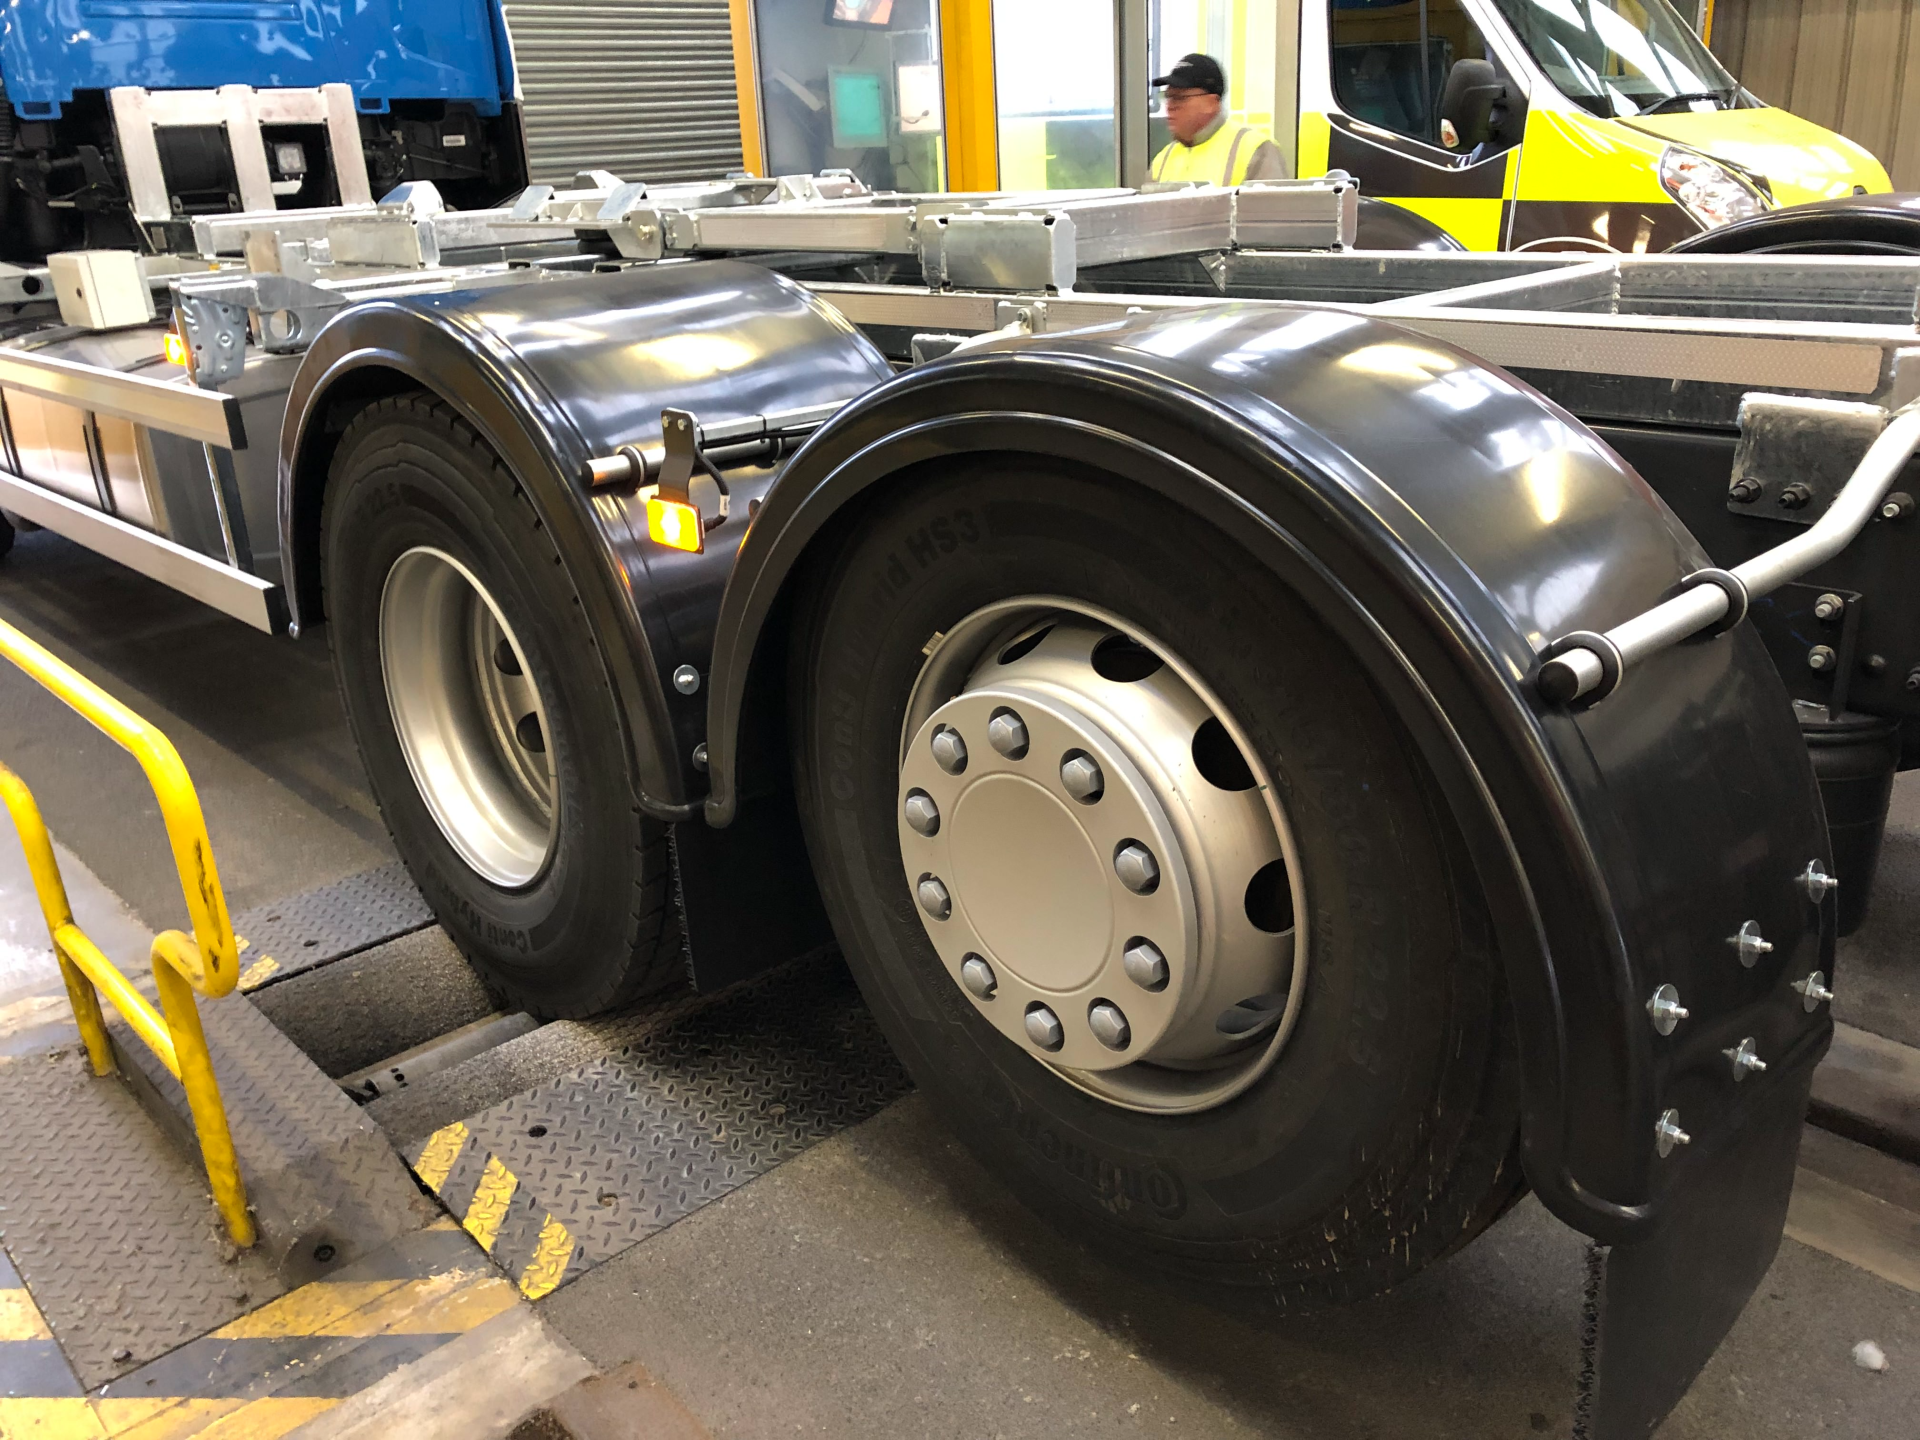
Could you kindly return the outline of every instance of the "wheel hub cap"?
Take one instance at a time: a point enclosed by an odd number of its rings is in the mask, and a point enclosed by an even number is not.
[[[1292,978],[1293,932],[1253,899],[1268,892],[1283,851],[1263,794],[1229,766],[1201,764],[1204,727],[1220,727],[1207,703],[1170,667],[1136,645],[1126,666],[1101,665],[1103,647],[1133,644],[1107,627],[1077,619],[1055,622],[1035,644],[1010,644],[975,667],[960,692],[928,715],[904,748],[898,822],[902,859],[927,933],[961,993],[1008,1039],[1081,1083],[1135,1108],[1186,1109],[1233,1077],[1219,1074],[1274,1039],[1269,1025],[1252,1038],[1219,1022],[1257,1000],[1279,1012]],[[929,886],[937,886],[944,905],[927,906]]]

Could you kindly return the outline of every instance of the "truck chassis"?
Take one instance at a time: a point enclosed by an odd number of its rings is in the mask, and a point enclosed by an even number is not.
[[[329,628],[344,702],[397,847],[444,925],[493,984],[537,1014],[587,1014],[683,976],[710,989],[836,938],[913,1076],[1024,1199],[1116,1253],[1259,1305],[1299,1308],[1373,1293],[1472,1238],[1526,1185],[1594,1242],[1587,1434],[1644,1436],[1678,1399],[1739,1312],[1777,1248],[1812,1068],[1829,1042],[1834,943],[1863,913],[1889,787],[1920,704],[1920,641],[1899,578],[1912,515],[1920,264],[1907,260],[1355,253],[1356,189],[1344,176],[1240,188],[989,196],[876,196],[845,174],[656,189],[597,176],[591,189],[532,188],[502,210],[450,213],[426,184],[366,205],[196,220],[197,261],[150,261],[161,318],[105,331],[58,323],[44,270],[0,274],[13,314],[0,347],[0,505],[269,631]]]

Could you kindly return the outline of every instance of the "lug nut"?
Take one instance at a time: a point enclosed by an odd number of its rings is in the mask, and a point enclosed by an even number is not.
[[[1170,970],[1163,953],[1150,941],[1136,936],[1122,954],[1123,971],[1131,981],[1145,990],[1157,992],[1164,989],[1169,982]]]
[[[1011,709],[1002,708],[994,712],[988,724],[988,739],[994,749],[1007,759],[1018,760],[1028,754],[1029,740],[1027,728],[1019,715]]]
[[[1680,1127],[1678,1110],[1670,1108],[1663,1112],[1655,1126],[1657,1152],[1663,1158],[1669,1156],[1675,1147],[1690,1144],[1691,1136]]]
[[[1025,1028],[1030,1040],[1039,1048],[1049,1051],[1058,1051],[1064,1042],[1064,1031],[1056,1014],[1045,1005],[1036,1003],[1027,1009],[1024,1020]]]
[[[932,837],[938,832],[940,825],[940,816],[934,801],[927,793],[916,788],[908,793],[903,808],[906,821],[913,830],[924,837]]]
[[[1809,668],[1817,672],[1823,672],[1833,668],[1837,661],[1837,654],[1831,647],[1824,645],[1817,645],[1808,650],[1807,661]]]
[[[1671,1035],[1681,1021],[1689,1017],[1690,1011],[1680,1004],[1677,990],[1672,984],[1662,984],[1647,1003],[1646,1007],[1656,1031],[1663,1036]]]
[[[1152,853],[1138,841],[1128,840],[1121,845],[1114,855],[1114,869],[1122,884],[1136,894],[1150,894],[1156,889],[1159,881],[1159,867]]]
[[[1827,894],[1838,887],[1839,882],[1836,878],[1825,873],[1817,859],[1811,861],[1798,878],[1798,882],[1811,901],[1818,905]]]
[[[1823,593],[1816,601],[1813,608],[1813,614],[1819,621],[1826,622],[1839,618],[1844,612],[1847,603],[1843,597],[1832,593]]]
[[[1062,783],[1071,796],[1082,803],[1091,804],[1099,800],[1104,792],[1104,777],[1100,767],[1091,756],[1079,751],[1072,751],[1063,759],[1060,771]]]
[[[1088,1013],[1088,1024],[1096,1039],[1110,1050],[1125,1050],[1130,1042],[1130,1027],[1123,1013],[1109,1001],[1097,1000],[1090,1005]]]
[[[1734,1082],[1742,1081],[1749,1072],[1764,1072],[1767,1068],[1766,1062],[1757,1057],[1753,1037],[1745,1037],[1737,1046],[1723,1051],[1730,1061]]]
[[[1803,483],[1796,482],[1785,487],[1777,498],[1777,504],[1784,509],[1797,511],[1804,508],[1813,498],[1811,489]]]
[[[922,908],[931,918],[941,921],[948,919],[951,913],[951,900],[948,890],[937,877],[925,876],[919,880],[916,890],[918,900]]]
[[[989,963],[978,954],[969,954],[964,958],[961,970],[962,982],[966,989],[976,997],[983,1000],[992,998],[997,988],[997,979]]]
[[[1821,1004],[1833,1001],[1834,993],[1826,986],[1824,973],[1816,970],[1804,979],[1792,983],[1791,988],[1802,996],[1803,1009],[1808,1013],[1813,1013]]]
[[[1760,957],[1773,951],[1774,945],[1762,938],[1757,921],[1747,920],[1741,927],[1738,933],[1727,938],[1727,945],[1734,947],[1744,968],[1752,968]]]
[[[1751,504],[1762,495],[1762,488],[1756,481],[1744,478],[1733,483],[1729,489],[1729,500],[1739,504]]]
[[[966,767],[968,757],[965,742],[957,731],[945,725],[937,726],[929,744],[934,758],[945,772],[956,775],[962,773]]]

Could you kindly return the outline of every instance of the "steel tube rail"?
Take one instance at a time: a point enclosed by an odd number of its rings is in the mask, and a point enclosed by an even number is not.
[[[214,1200],[234,1244],[247,1248],[256,1239],[226,1115],[195,1001],[195,992],[213,999],[231,993],[238,980],[238,952],[198,798],[176,749],[164,735],[12,626],[0,621],[0,653],[137,758],[154,791],[171,844],[194,934],[169,929],[156,936],[149,951],[161,1004],[158,1012],[76,924],[44,819],[26,784],[0,764],[0,799],[19,834],[51,940],[94,1073],[110,1075],[116,1067],[98,998],[102,989],[135,1033],[183,1084]]]
[[[228,449],[243,449],[246,443],[239,400],[224,393],[8,348],[0,348],[0,386],[119,418]]]
[[[1725,574],[1728,579],[1694,584],[1668,600],[1592,639],[1600,643],[1567,644],[1541,666],[1537,684],[1543,696],[1556,703],[1568,703],[1600,690],[1612,670],[1614,686],[1628,667],[1726,619],[1733,611],[1737,587],[1741,619],[1749,599],[1769,593],[1831,559],[1852,542],[1877,511],[1892,485],[1920,445],[1920,406],[1910,406],[1897,413],[1871,446],[1821,518],[1800,535],[1735,567],[1731,572],[1703,572],[1703,576]]]

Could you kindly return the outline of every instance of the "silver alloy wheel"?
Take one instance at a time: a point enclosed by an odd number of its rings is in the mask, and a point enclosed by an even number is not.
[[[544,869],[557,833],[555,791],[547,718],[523,650],[494,600],[466,566],[438,548],[411,548],[395,561],[384,584],[380,612],[380,650],[383,676],[395,730],[417,789],[448,842],[475,872],[502,889],[522,888],[534,881]]]
[[[1301,869],[1285,811],[1246,736],[1196,674],[1165,647],[1108,612],[1059,597],[1031,596],[985,607],[934,640],[910,698],[902,734],[898,826],[904,871],[926,932],[961,992],[1012,1043],[1080,1088],[1120,1107],[1151,1113],[1192,1113],[1224,1103],[1263,1075],[1283,1048],[1303,1000],[1308,954]]]

